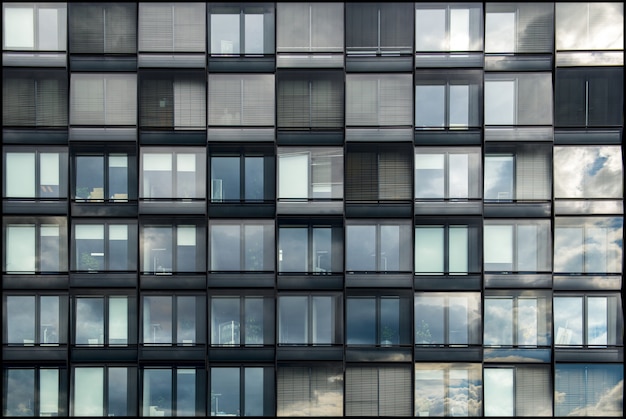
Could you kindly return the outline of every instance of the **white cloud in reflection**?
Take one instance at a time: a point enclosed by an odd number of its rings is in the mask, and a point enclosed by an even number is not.
[[[610,146],[594,147],[587,146],[583,147],[554,147],[554,179],[555,197],[560,198],[622,198],[622,169],[621,152],[619,146]]]

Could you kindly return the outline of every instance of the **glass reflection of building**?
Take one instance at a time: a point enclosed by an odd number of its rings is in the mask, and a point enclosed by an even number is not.
[[[623,279],[624,197],[623,119],[624,3],[468,2],[347,2],[190,2],[3,2],[2,9],[3,50],[2,215],[2,415],[9,416],[623,416]]]

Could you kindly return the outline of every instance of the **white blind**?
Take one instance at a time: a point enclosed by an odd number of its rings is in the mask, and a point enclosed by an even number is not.
[[[41,416],[58,416],[59,410],[59,370],[55,368],[40,369],[39,393],[40,397],[40,412]]]
[[[411,372],[409,367],[388,367],[386,368],[379,368],[379,415],[392,416],[411,416],[412,412],[411,381]]]
[[[109,297],[109,323],[108,325],[109,343],[127,343],[128,335],[128,297]]]
[[[60,174],[60,170],[59,153],[40,153],[39,157],[40,161],[40,184],[50,186],[57,186],[60,184],[59,180]]]
[[[11,7],[3,5],[3,10],[4,18],[3,22],[4,28],[3,34],[4,42],[5,49],[30,50],[34,48],[34,11],[32,6],[24,5],[27,7]]]
[[[205,24],[206,20],[205,3],[139,3],[139,50],[146,52],[204,52],[206,43],[206,29]]]
[[[73,416],[103,416],[104,400],[104,368],[100,367],[78,367],[74,371]]]
[[[75,240],[104,240],[104,225],[100,224],[98,225],[83,224],[75,226]]]
[[[137,121],[136,113],[137,107],[137,79],[135,74],[111,74],[105,76],[105,106],[106,110],[105,117],[105,123],[108,125],[136,125]]]
[[[309,172],[309,153],[287,153],[279,155],[278,168],[279,179],[278,180],[278,194],[279,198],[308,198]]]
[[[547,367],[534,366],[530,367],[517,368],[515,378],[515,390],[516,398],[515,402],[516,416],[552,416],[552,390],[550,369]]]
[[[174,126],[177,128],[192,128],[201,129],[206,127],[206,114],[205,85],[203,81],[194,79],[184,79],[180,78],[175,80],[173,85],[174,91]]]
[[[448,259],[449,265],[449,273],[468,273],[468,256],[469,252],[468,231],[468,226],[450,226],[448,231],[449,237],[448,249],[449,253]]]
[[[344,7],[342,3],[310,3],[278,3],[276,16],[277,22],[277,52],[313,52],[318,51],[339,52],[343,51],[344,41]]]
[[[551,157],[548,148],[535,145],[525,145],[523,146],[518,146],[516,157],[516,198],[519,200],[546,200],[551,198]]]
[[[491,263],[497,264],[499,263],[512,264],[513,260],[513,225],[484,225],[484,259],[486,264]]]
[[[6,239],[5,243],[6,249],[6,255],[5,270],[8,272],[35,272],[36,268],[35,228],[35,225],[8,225],[6,231]]]
[[[143,154],[143,171],[172,171],[172,154],[168,153],[152,153],[148,154]]]
[[[378,394],[378,372],[376,368],[370,368],[348,367],[346,370],[346,416],[368,416],[377,415],[379,411]]]
[[[444,228],[441,226],[429,226],[427,227],[415,227],[415,273],[444,273]]]
[[[35,153],[22,153],[6,152],[5,180],[6,190],[5,197],[35,197],[36,193],[35,186]]]
[[[346,82],[346,124],[356,126],[399,126],[412,124],[413,95],[412,76],[408,74],[395,75],[395,74],[378,75],[348,74]]]
[[[213,74],[209,76],[209,125],[243,126],[274,126],[274,111],[275,107],[274,94],[274,75],[246,75]]]
[[[70,99],[71,117],[70,123],[76,125],[136,125],[136,75],[132,74],[72,74]]]

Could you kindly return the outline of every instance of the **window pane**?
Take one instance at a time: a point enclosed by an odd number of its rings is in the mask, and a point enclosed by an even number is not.
[[[104,156],[76,156],[76,188],[75,195],[77,199],[98,199],[100,200],[104,198]]]
[[[245,31],[244,35],[245,45],[245,54],[264,54],[264,14],[251,14],[247,13],[244,17]],[[274,51],[267,51],[270,52]]]
[[[415,409],[416,415],[423,416],[443,416],[444,412],[444,401],[446,401],[446,391],[447,387],[444,381],[444,370],[422,369],[423,367],[418,368],[416,363],[415,378]]]
[[[240,302],[239,298],[225,298],[213,298],[211,311],[212,321],[212,338],[211,343],[214,345],[238,345],[241,343],[240,338]]]
[[[485,199],[500,200],[510,201],[514,198],[513,190],[514,168],[514,156],[498,156],[490,155],[485,157],[485,189],[484,191]]]
[[[196,297],[190,296],[185,297],[179,296],[176,301],[177,301],[177,344],[189,345],[197,342],[196,331],[196,314],[197,310],[196,305]]]
[[[279,177],[278,182],[279,194],[279,198],[309,198],[309,192],[308,188],[309,182],[309,153],[295,153],[293,154],[285,154],[279,155]]]
[[[194,272],[198,271],[196,256],[196,251],[197,235],[196,226],[192,225],[179,225],[176,230],[177,234],[177,243],[176,264],[178,272]]]
[[[469,336],[470,306],[470,298],[466,297],[450,297],[448,302],[449,318],[449,342],[451,345],[458,344],[465,344],[470,343]]]
[[[245,345],[262,345],[264,342],[264,302],[263,298],[249,297],[245,297],[244,301],[245,319]]]
[[[274,244],[272,239],[271,246],[268,242],[268,237],[273,227],[269,225],[244,225],[244,232],[245,253],[244,268],[247,271],[265,271],[273,269],[273,265],[274,251],[273,253]]]
[[[56,198],[60,196],[60,191],[59,187],[60,183],[59,179],[60,177],[60,153],[40,153],[39,157],[40,161],[40,177],[41,197],[50,198]]]
[[[347,298],[346,302],[347,306],[346,313],[347,334],[346,343],[349,345],[376,345],[376,298]]]
[[[211,236],[211,271],[233,271],[242,270],[240,252],[241,240],[240,233],[241,227],[238,225],[214,225],[210,226]]]
[[[380,335],[379,339],[381,345],[399,345],[400,341],[400,302],[399,298],[386,298],[384,297],[380,299]]]
[[[244,378],[245,382],[244,393],[245,416],[263,416],[265,410],[264,407],[264,368],[244,368]]]
[[[210,23],[211,27],[211,54],[238,54],[241,52],[240,45],[240,18],[239,14],[212,14]]]
[[[612,416],[621,417],[623,413],[623,399],[621,387],[623,383],[624,370],[622,363],[610,364],[577,364],[557,363],[555,370],[555,393],[560,396],[555,401],[555,416],[570,416],[574,415],[585,416]]]
[[[76,298],[76,332],[75,343],[78,345],[104,345],[104,302],[103,298]]]
[[[513,298],[489,298],[484,301],[485,306],[484,323],[484,345],[513,345]]]
[[[309,272],[308,253],[308,228],[293,228],[285,227],[280,229],[279,244],[279,272]]]
[[[104,369],[100,367],[98,368],[85,368],[81,367],[74,370],[74,393],[73,416],[103,416],[104,412]]]
[[[580,297],[554,297],[554,317],[555,345],[581,345],[583,342],[583,299]]]
[[[247,201],[261,201],[265,198],[264,189],[264,167],[265,157],[244,157],[245,165],[245,172],[244,187],[245,193],[243,198]]]
[[[177,180],[176,185],[176,197],[183,198],[196,198],[201,197],[205,194],[200,191],[197,185],[196,160],[196,155],[194,154],[180,153],[176,155],[176,165],[177,171],[176,176]]]
[[[517,319],[517,340],[518,345],[536,346],[538,343],[538,337],[539,331],[538,324],[539,318],[538,303],[536,298],[518,298]]]
[[[196,411],[196,373],[195,369],[189,368],[181,368],[176,370],[177,387],[176,416],[195,416],[197,412]]]
[[[67,269],[61,253],[66,251],[63,243],[63,247],[60,238],[60,226],[57,224],[49,224],[51,225],[42,224],[40,227],[40,270],[43,272],[58,272]]]
[[[166,296],[145,296],[143,302],[143,343],[152,344],[172,344],[172,297]]]
[[[109,162],[108,191],[110,198],[118,200],[129,199],[129,191],[128,187],[129,183],[128,178],[128,156],[124,153],[119,155],[109,155]]]
[[[313,244],[312,255],[313,273],[328,273],[332,272],[334,264],[333,257],[332,234],[332,228],[328,227],[323,228],[321,227],[315,227],[313,230]]]
[[[109,225],[108,228],[109,232],[108,253],[108,270],[115,271],[127,271],[135,269],[136,263],[136,255],[134,254],[133,243],[129,243],[129,236],[128,225]]]
[[[516,82],[513,80],[509,81],[503,80],[486,80],[484,84],[484,116],[486,125],[513,125],[517,122],[515,117],[516,113]]]
[[[76,270],[87,271],[100,271],[104,270],[105,262],[104,229],[104,225],[84,225],[75,225],[76,266]]]
[[[513,226],[507,225],[484,225],[484,254],[485,270],[490,271],[507,271],[513,269]]]
[[[376,271],[376,226],[353,225],[346,227],[346,245],[347,249],[346,260],[346,269],[349,271]]]
[[[26,273],[30,272],[34,273],[36,270],[35,237],[35,225],[7,225],[6,230],[5,248],[6,254],[5,270],[9,273],[14,272]]]
[[[172,154],[153,154],[143,154],[143,197],[148,198],[172,198]]]
[[[59,410],[59,369],[41,369],[40,372],[39,393],[40,413],[41,416],[58,416]]]
[[[240,368],[211,368],[211,416],[241,416],[240,405]]]
[[[514,370],[510,368],[503,369],[489,368],[484,369],[484,404],[485,402],[484,412],[485,416],[514,416],[514,393],[513,384]]]
[[[40,50],[65,50],[65,46],[60,44],[61,36],[61,31],[65,32],[65,27],[59,27],[60,20],[58,15],[61,11],[63,14],[66,10],[59,10],[52,8],[41,8],[37,11],[39,12],[38,21],[38,41]]]
[[[124,345],[128,344],[128,297],[109,297],[109,310],[108,337],[110,345]]]
[[[35,182],[35,153],[6,153],[5,186],[5,197],[36,197]],[[4,9],[7,11],[12,9]]]
[[[3,411],[5,416],[36,416],[38,413],[35,407],[35,369],[18,369],[8,368],[5,370],[6,378],[4,391],[6,396],[5,403]]]
[[[311,318],[312,324],[311,326],[313,335],[312,336],[312,344],[330,344],[334,343],[334,324],[333,320],[334,316],[333,303],[332,297],[321,296],[312,297],[312,313]]]
[[[154,273],[172,273],[172,227],[145,227],[143,230],[143,240],[144,252],[143,271]]]
[[[470,50],[470,9],[455,9],[450,9],[450,51],[466,51]]]
[[[607,345],[608,333],[608,301],[607,297],[588,297],[587,302],[588,319],[587,324],[587,343],[590,345]]]
[[[59,325],[60,327],[60,298],[57,296],[40,296],[40,335],[39,339],[42,344],[52,344],[65,343],[61,339]]]
[[[172,416],[172,369],[145,369],[143,373],[143,403],[142,416]]]
[[[440,226],[428,227],[416,227],[415,232],[415,273],[444,273],[444,228]]]
[[[517,270],[535,272],[539,270],[538,261],[539,237],[539,226],[535,225],[517,225]]]
[[[400,262],[400,226],[386,225],[382,225],[380,228],[380,254],[379,271],[401,271]]]
[[[131,411],[128,406],[133,403],[131,393],[129,393],[129,376],[128,367],[110,367],[108,370],[108,416],[122,416],[131,415]],[[134,369],[132,370],[136,376]]]
[[[6,323],[7,343],[20,345],[24,344],[31,345],[35,343],[35,318],[36,314],[35,307],[35,296],[7,296],[6,301],[6,312],[7,319]]]
[[[444,298],[439,296],[427,294],[416,295],[415,300],[415,344],[427,344],[429,343],[442,344],[446,343],[445,335],[446,335],[444,316],[446,308],[446,302]]]
[[[516,52],[515,44],[516,28],[515,24],[517,15],[513,12],[490,12],[486,14],[485,27],[485,52],[489,53],[500,52]]]
[[[449,101],[450,105],[449,126],[452,128],[465,128],[469,126],[470,104],[470,85],[450,85],[450,97]]]
[[[304,296],[292,296],[288,297],[279,297],[279,344],[301,344],[308,343],[308,299]]]
[[[4,44],[6,48],[13,49],[20,49],[29,50],[34,48],[34,22],[33,13],[34,11],[32,7],[13,7],[3,6],[4,20]]]
[[[211,188],[211,198],[213,202],[232,201],[238,201],[241,199],[240,190],[240,157],[211,157],[211,177],[212,181]]]
[[[444,198],[445,194],[444,181],[444,160],[445,156],[442,154],[416,154],[415,159],[415,194],[416,198]]]
[[[459,274],[467,273],[469,271],[468,266],[469,249],[468,226],[450,226],[448,230],[449,237],[448,250],[449,254],[448,259],[450,273]]]
[[[442,8],[440,9],[420,9],[416,10],[415,26],[416,32],[416,50],[421,52],[436,51],[445,51],[447,47],[446,42],[446,10]]]
[[[427,86],[416,86],[415,99],[415,127],[445,127],[445,85],[429,85]]]

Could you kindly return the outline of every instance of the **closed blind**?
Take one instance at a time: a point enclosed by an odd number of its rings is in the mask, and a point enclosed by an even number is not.
[[[205,10],[205,3],[139,3],[139,50],[146,52],[204,52],[206,43]]]
[[[97,74],[73,74],[71,81],[71,96],[70,100],[71,114],[71,124],[76,125],[136,125],[136,74],[111,74],[107,75]]]
[[[19,70],[19,73],[5,72],[3,80],[3,125],[17,126],[55,127],[67,125],[68,110],[67,105],[67,84],[65,71],[47,70],[39,72],[31,72]]]
[[[349,152],[347,156],[347,162],[345,186],[345,195],[347,200],[377,200],[378,196],[378,171],[377,164],[378,160],[375,152],[355,151],[357,152]]]
[[[517,185],[516,192],[516,198],[519,200],[546,200],[551,198],[551,156],[549,151],[546,147],[542,147],[535,145],[523,145],[518,147],[516,158],[516,181]]]
[[[35,80],[21,77],[11,77],[5,76],[3,80],[3,125],[9,125],[24,126],[35,125]]]
[[[70,6],[70,52],[75,53],[136,53],[136,26],[137,6],[133,4],[95,4],[78,4]]]
[[[343,3],[277,3],[277,52],[300,52],[333,51],[341,52],[343,48],[344,29],[343,8]]]
[[[361,368],[355,367],[346,369],[346,416],[368,416],[377,415],[379,411],[378,406],[378,372],[376,368]]]
[[[552,391],[550,375],[550,370],[546,367],[524,367],[516,369],[515,380],[515,392],[516,396],[515,403],[516,404],[515,411],[516,416],[552,416],[552,408],[551,397]]]
[[[174,80],[174,128],[202,129],[206,128],[206,114],[205,85],[204,81],[197,78],[178,78]]]
[[[396,367],[392,368],[379,368],[379,415],[392,416],[411,416],[412,412],[411,399],[411,372],[409,367]]]
[[[553,46],[553,35],[554,31],[553,24],[553,5],[549,3],[518,3],[518,23],[516,52],[523,53],[547,53],[552,52]]]
[[[277,412],[278,416],[292,416],[293,413],[305,411],[307,414],[310,409],[310,393],[311,391],[309,377],[309,368],[296,368],[286,367],[278,369],[277,380]]]
[[[385,150],[380,152],[378,164],[379,164],[378,172],[379,178],[379,199],[402,200],[411,199],[412,193],[412,178],[411,163],[412,157],[409,151],[403,152],[401,150],[395,151],[389,151]]]
[[[172,79],[145,79],[141,81],[140,106],[140,123],[142,127],[173,127],[174,111],[174,88]]]
[[[351,126],[388,126],[411,125],[412,121],[412,75],[348,75],[346,86],[346,125]]]
[[[209,78],[209,125],[244,126],[274,126],[274,75],[241,75],[211,74]]]

